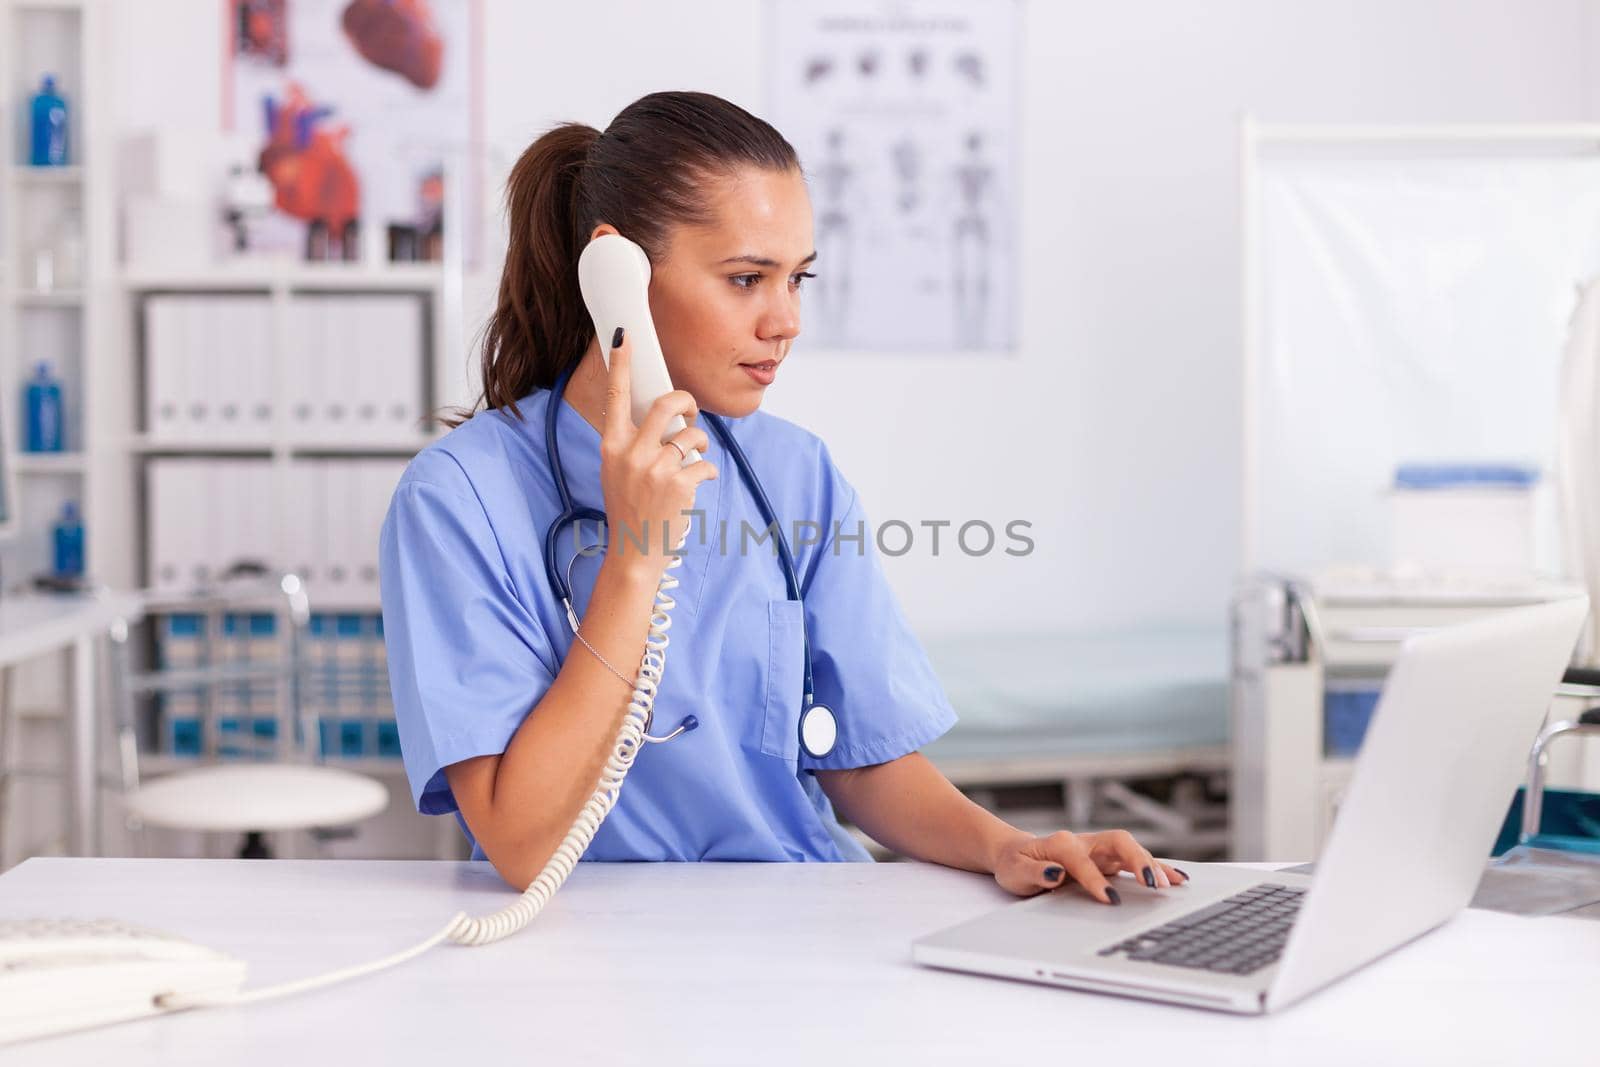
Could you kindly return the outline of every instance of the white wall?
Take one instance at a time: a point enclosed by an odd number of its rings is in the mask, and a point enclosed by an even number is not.
[[[1267,119],[1331,121],[1501,121],[1585,118],[1600,112],[1600,79],[1595,70],[1600,9],[1585,0],[1357,0],[1320,3],[1261,0],[1155,0],[1135,5],[1025,2],[1021,105],[1021,348],[1013,360],[807,352],[802,338],[769,407],[822,433],[877,519],[1031,519],[1037,548],[1030,558],[906,555],[889,569],[916,624],[930,631],[967,627],[1112,626],[1157,621],[1221,621],[1233,568],[1237,538],[1239,420],[1236,118],[1245,110]],[[764,5],[743,0],[664,4],[641,0],[601,3],[486,2],[486,121],[495,194],[514,156],[549,123],[571,118],[602,126],[625,104],[649,90],[694,87],[764,112]],[[222,9],[216,0],[146,0],[113,6],[119,128],[216,128]],[[469,285],[469,327],[486,307],[495,281],[489,273]]]

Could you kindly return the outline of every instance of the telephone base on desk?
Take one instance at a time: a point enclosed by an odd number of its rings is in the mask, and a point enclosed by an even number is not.
[[[0,921],[0,1045],[166,1013],[158,998],[170,994],[217,994],[239,989],[245,978],[245,962],[181,939],[114,920],[33,919]]]

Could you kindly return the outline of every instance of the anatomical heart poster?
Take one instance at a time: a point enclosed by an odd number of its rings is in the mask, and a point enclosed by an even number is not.
[[[767,118],[794,144],[806,172],[812,201],[818,259],[805,296],[807,343],[829,349],[1008,352],[1015,345],[1017,36],[1020,31],[1018,0],[771,0],[769,64],[772,92]]]
[[[243,189],[254,182],[259,194],[231,197],[226,209],[233,219],[259,210],[259,225],[238,227],[239,251],[297,255],[307,260],[402,261],[442,259],[446,196],[446,174],[461,174],[464,217],[477,218],[471,198],[479,145],[475,61],[480,16],[478,0],[226,0],[228,20],[223,123],[250,150]],[[230,188],[242,187],[237,173]]]

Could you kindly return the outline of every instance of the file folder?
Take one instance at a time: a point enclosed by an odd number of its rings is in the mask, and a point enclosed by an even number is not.
[[[181,299],[169,296],[152,296],[144,302],[145,431],[152,439],[166,441],[179,440],[186,435],[186,398],[180,394],[186,369]]]
[[[289,409],[285,412],[291,439],[303,441],[311,439],[320,420],[318,389],[321,381],[320,366],[323,347],[321,323],[316,311],[323,301],[312,297],[298,296],[291,299],[286,312],[285,339],[281,362],[284,384],[284,397]]]
[[[313,605],[327,589],[327,558],[322,486],[323,465],[322,461],[300,460],[290,465],[288,475],[288,497],[299,505],[283,513],[286,566],[304,580]]]

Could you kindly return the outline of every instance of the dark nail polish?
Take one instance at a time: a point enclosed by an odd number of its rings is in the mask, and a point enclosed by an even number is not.
[[[1142,877],[1147,887],[1156,888],[1157,884],[1152,868],[1147,866],[1142,869]]]
[[[1119,893],[1116,889],[1108,887],[1106,891],[1108,899],[1112,905],[1120,905],[1121,901]]]
[[[1044,874],[1045,881],[1054,882],[1060,880],[1064,872],[1060,866],[1050,866],[1045,869]]]
[[[611,344],[612,349],[619,348],[622,343],[624,335],[624,327],[618,326],[614,332]]]
[[[1186,883],[1190,879],[1190,876],[1180,868],[1173,867],[1173,870],[1181,876]]]

